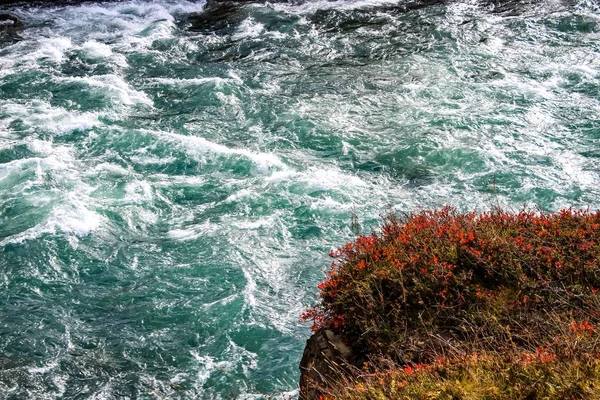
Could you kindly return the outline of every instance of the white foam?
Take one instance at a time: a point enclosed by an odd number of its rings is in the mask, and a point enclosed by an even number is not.
[[[72,152],[70,148],[65,146],[59,146],[53,147],[50,142],[34,139],[30,140],[26,139],[22,143],[27,144],[30,149],[40,156],[35,157],[18,159],[6,163],[0,164],[0,180],[6,179],[12,176],[18,176],[29,173],[33,171],[35,175],[35,179],[26,181],[21,187],[13,187],[11,192],[16,193],[21,192],[36,185],[42,184],[44,179],[43,175],[45,171],[51,171],[56,172],[55,179],[59,180],[68,179],[72,174],[67,165],[73,161]]]
[[[228,94],[230,95],[220,92],[216,92],[215,95],[222,103],[223,105],[232,106],[236,107],[238,112],[236,113],[237,115],[242,117],[243,119],[243,114],[241,106],[241,102],[238,97],[234,94]]]
[[[244,288],[243,293],[245,299],[244,304],[244,308],[248,307],[255,308],[257,303],[255,293],[257,290],[257,286],[256,282],[253,277],[247,269],[243,267],[243,273],[246,280],[246,284]]]
[[[241,77],[233,71],[229,69],[228,74],[236,83],[240,85],[243,84],[243,81]]]
[[[289,391],[285,391],[278,394],[277,398],[281,400],[293,400],[299,398],[299,389]],[[265,400],[265,395],[261,393],[246,393],[240,396],[239,395],[240,400]]]
[[[222,87],[225,83],[233,83],[237,81],[233,79],[226,79],[218,77],[205,77],[203,78],[190,78],[186,79],[164,78],[153,78],[152,81],[153,82],[160,84],[178,86],[190,86],[203,85],[207,83],[211,83],[215,84],[218,88]]]
[[[112,49],[107,45],[103,43],[98,42],[94,40],[86,41],[82,46],[82,48],[85,52],[87,56],[94,58],[99,58],[99,59],[111,57],[113,54]]]
[[[31,374],[45,374],[52,371],[53,370],[59,365],[56,361],[52,361],[47,365],[43,367],[35,368],[29,368],[28,371]]]
[[[219,230],[219,226],[208,221],[189,227],[185,229],[173,229],[168,231],[167,235],[171,238],[175,240],[182,241],[194,240],[200,237],[208,235],[218,231]]]
[[[42,62],[50,62],[56,64],[60,63],[64,61],[65,55],[73,46],[71,39],[67,37],[45,37],[41,34],[19,42],[11,47],[11,51],[0,57],[0,77],[26,70],[37,70],[42,68],[38,65]],[[22,34],[26,36],[29,30],[25,30]]]
[[[195,359],[199,363],[200,367],[197,373],[197,380],[195,384],[200,387],[204,385],[216,369],[225,370],[232,365],[231,363],[226,361],[216,362],[212,356],[206,355],[201,355],[195,351],[190,351],[190,353]]]
[[[75,235],[77,237],[83,237],[90,234],[100,226],[103,219],[99,214],[81,206],[77,207],[59,206],[53,210],[50,216],[44,223],[28,229],[18,234],[6,238],[0,242],[0,245],[5,245],[9,243],[20,243],[37,238],[44,234],[50,234],[55,235],[59,232]],[[75,242],[70,244],[77,244]]]
[[[238,40],[248,38],[255,38],[259,36],[263,33],[264,29],[264,25],[255,21],[255,20],[251,17],[244,20],[239,26],[236,31],[232,36],[232,40]]]
[[[600,173],[596,170],[585,170],[583,167],[585,160],[581,155],[573,153],[572,151],[564,151],[555,156],[555,161],[561,166],[561,170],[568,175],[570,181],[575,181],[584,188],[595,189],[600,186]]]
[[[94,40],[89,40],[84,43],[81,47],[86,59],[100,62],[113,63],[120,67],[127,67],[128,65],[126,58],[121,54],[113,52],[112,47],[104,43]]]
[[[253,92],[265,95],[274,95],[282,92],[282,90],[278,82],[273,80],[262,83],[262,88],[260,89],[254,89]]]
[[[47,224],[49,232],[55,232],[59,230],[66,233],[72,233],[79,237],[83,237],[88,235],[99,227],[103,218],[97,213],[88,209],[82,205],[76,205],[74,206],[66,207],[60,206],[54,209],[52,214]]]
[[[135,180],[137,181],[129,182],[125,187],[126,195],[124,199],[125,203],[135,203],[137,204],[145,202],[151,201],[153,197],[153,193],[152,188],[148,182],[144,181],[139,181]]]
[[[189,229],[185,230],[179,229],[173,229],[168,232],[168,236],[176,240],[184,241],[187,240],[192,240],[197,238],[200,237],[201,233],[199,233],[193,230]]]
[[[349,203],[339,201],[334,199],[329,196],[324,197],[326,198],[321,199],[317,199],[310,204],[310,208],[313,210],[326,210],[334,212],[342,212],[346,213],[354,208],[354,205]]]
[[[524,117],[524,118],[529,124],[538,129],[543,129],[548,127],[556,122],[554,118],[547,112],[546,112],[538,106],[534,106],[528,110]]]
[[[203,184],[207,181],[207,178],[202,176],[179,175],[175,175],[159,174],[158,173],[153,175],[156,180],[154,183],[155,186],[168,187],[175,185],[176,186],[199,186]]]
[[[150,155],[144,154],[146,153],[140,152],[144,155],[136,155],[131,157],[131,160],[140,165],[164,165],[173,163],[177,161],[177,157],[157,157]]]
[[[48,59],[57,63],[63,61],[64,57],[66,51],[72,48],[72,42],[70,38],[64,37],[57,37],[53,38],[47,38],[39,39],[40,49],[34,54],[36,59]]]
[[[32,139],[28,144],[29,149],[33,152],[38,153],[45,156],[52,156],[55,149],[50,141],[41,140],[37,139]],[[69,160],[73,159],[72,158],[67,149],[69,149],[64,147],[61,149],[66,150],[64,155],[67,155]]]
[[[287,169],[286,165],[273,153],[267,153],[255,152],[245,149],[239,149],[231,148],[209,141],[202,137],[191,135],[183,135],[170,132],[145,131],[153,134],[157,136],[182,145],[185,150],[191,155],[198,156],[206,155],[208,153],[212,153],[226,155],[238,155],[249,159],[263,172],[269,171],[273,168],[282,169]]]
[[[120,175],[130,175],[130,170],[126,169],[119,165],[105,162],[97,165],[94,168],[95,173],[104,171]]]
[[[309,14],[322,9],[338,9],[342,10],[357,9],[376,6],[379,5],[392,5],[397,4],[397,1],[389,0],[315,0],[313,1],[307,1],[301,4],[295,4],[279,3],[271,4],[270,7],[293,14]]]
[[[255,230],[259,228],[266,227],[273,227],[275,223],[274,219],[271,215],[271,217],[267,217],[256,220],[250,221],[244,221],[234,222],[233,225],[237,228],[243,230]]]
[[[229,361],[223,364],[228,366],[230,369],[234,366],[241,365],[243,373],[247,376],[251,369],[256,369],[257,365],[258,355],[238,345],[229,338],[229,343],[224,353]]]
[[[176,28],[173,22],[173,18],[169,13],[167,18],[165,14],[165,20],[159,20],[153,21],[150,25],[146,26],[143,30],[138,33],[137,38],[132,38],[133,42],[146,46],[150,46],[155,41],[161,39],[168,39],[173,37],[172,31]]]
[[[20,175],[34,173],[34,178],[26,180],[23,184],[12,188],[14,193],[21,193],[44,184],[50,178],[54,187],[58,187],[58,190],[37,195],[28,194],[26,199],[38,205],[55,203],[54,207],[43,222],[18,234],[5,238],[1,243],[17,243],[36,238],[45,233],[54,234],[60,232],[77,237],[82,237],[88,235],[100,226],[104,218],[90,208],[94,203],[88,194],[94,190],[82,182],[73,149],[68,146],[55,146],[50,141],[26,138],[23,142],[28,145],[32,152],[37,153],[38,157],[16,160],[0,165],[0,180],[12,174]]]
[[[153,103],[146,93],[134,90],[119,76],[111,73],[106,75],[100,75],[84,77],[66,77],[54,78],[60,82],[74,82],[86,84],[90,89],[100,91],[116,104],[129,105],[133,105],[140,104],[153,107]]]
[[[26,104],[12,103],[0,104],[0,111],[9,117],[5,119],[7,123],[19,119],[27,126],[31,127],[32,132],[40,130],[57,134],[63,134],[70,133],[76,130],[87,130],[102,125],[99,119],[99,113],[93,112],[85,112],[69,111],[59,107],[54,107],[43,101],[36,100]]]
[[[370,186],[359,177],[355,175],[342,172],[334,168],[323,168],[314,166],[306,168],[304,172],[290,171],[279,171],[266,178],[269,182],[286,181],[291,181],[295,183],[302,183],[307,191],[326,190],[340,190],[353,192],[357,190],[363,190]]]
[[[255,192],[249,189],[243,189],[227,197],[225,200],[226,203],[230,203],[235,202],[252,197],[257,194]]]

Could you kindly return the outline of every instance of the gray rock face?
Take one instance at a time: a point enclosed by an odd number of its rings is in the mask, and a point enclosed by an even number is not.
[[[209,1],[202,12],[191,14],[185,20],[189,25],[187,29],[193,31],[205,33],[230,34],[242,21],[248,17],[247,11],[240,5],[241,3],[233,1]]]
[[[329,330],[321,329],[314,334],[308,339],[300,365],[301,374],[300,383],[300,400],[317,400],[322,393],[318,388],[336,379],[347,369],[352,365],[353,359],[353,355],[352,351],[339,337]]]
[[[10,14],[0,13],[0,38],[4,37],[8,37],[15,36],[22,28],[23,30],[23,25],[21,21],[16,17]]]

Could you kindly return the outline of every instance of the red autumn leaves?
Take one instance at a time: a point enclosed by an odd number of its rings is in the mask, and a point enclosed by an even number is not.
[[[494,324],[504,324],[519,329],[528,314],[562,305],[562,310],[573,302],[578,303],[582,321],[592,324],[585,316],[594,316],[597,290],[600,286],[600,212],[567,210],[552,214],[525,212],[512,213],[498,210],[482,213],[460,213],[449,206],[441,210],[422,212],[405,218],[391,217],[385,220],[379,233],[361,237],[330,254],[334,258],[329,273],[319,286],[320,298],[319,303],[304,313],[301,319],[313,321],[313,331],[323,327],[336,330],[358,346],[366,353],[392,351],[419,362],[433,358],[435,346],[444,347],[433,338],[444,337],[448,342],[491,336],[490,344],[502,341],[494,336],[500,328]],[[423,343],[423,351],[412,345],[396,343]],[[570,316],[567,321],[580,316],[564,311]],[[493,323],[485,320],[491,317],[498,320]]]

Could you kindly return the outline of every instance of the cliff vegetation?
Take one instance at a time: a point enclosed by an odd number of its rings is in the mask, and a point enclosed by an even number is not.
[[[328,331],[352,349],[352,358],[335,364],[335,368],[315,379],[304,370],[301,392],[304,398],[349,399],[581,399],[600,398],[600,355],[598,327],[600,320],[600,212],[565,210],[553,214],[525,211],[514,213],[498,210],[482,213],[461,213],[449,207],[441,210],[386,218],[379,232],[362,237],[331,253],[333,260],[325,280],[319,285],[320,298],[317,304],[305,312],[302,318],[313,322],[313,332]]]

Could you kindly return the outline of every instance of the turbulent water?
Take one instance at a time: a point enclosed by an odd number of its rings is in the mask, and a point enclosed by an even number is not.
[[[414,8],[378,0],[247,5],[229,10],[226,20],[188,18],[204,5],[178,0],[155,0],[34,8],[15,6],[3,8],[22,19],[26,29],[0,43],[0,399],[53,398],[156,398],[249,399],[296,396],[299,360],[310,328],[297,320],[306,305],[313,303],[331,249],[374,227],[388,210],[409,211],[451,204],[463,210],[529,206],[551,211],[570,206],[600,208],[600,8],[592,1],[540,1],[529,4],[497,4],[465,0]]]

